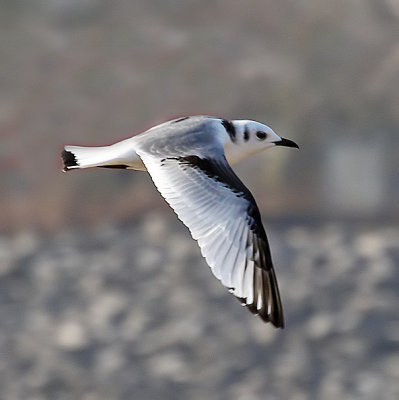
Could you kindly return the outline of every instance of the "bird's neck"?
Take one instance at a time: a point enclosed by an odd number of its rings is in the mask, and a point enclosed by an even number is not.
[[[255,153],[245,146],[244,146],[239,143],[228,140],[225,144],[224,146],[225,156],[229,164],[232,165],[237,163],[249,157],[253,154]]]

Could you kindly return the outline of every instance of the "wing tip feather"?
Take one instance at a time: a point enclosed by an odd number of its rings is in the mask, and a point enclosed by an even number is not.
[[[237,297],[238,300],[252,313],[259,316],[265,323],[270,323],[276,327],[283,329],[285,325],[283,310],[278,287],[276,277],[273,268],[265,269],[256,267],[256,272],[254,272],[254,292],[253,301],[247,305],[246,298]],[[257,308],[259,296],[261,297],[261,305],[260,309]],[[258,280],[260,279],[262,283]]]

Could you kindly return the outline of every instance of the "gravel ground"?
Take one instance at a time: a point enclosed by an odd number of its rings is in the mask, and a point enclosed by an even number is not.
[[[267,225],[286,315],[286,330],[276,330],[250,314],[214,279],[186,230],[174,217],[158,213],[122,226],[103,226],[93,230],[72,229],[49,236],[26,232],[0,237],[0,400],[78,399],[88,400],[105,399],[304,399],[365,399],[394,400],[399,398],[399,328],[397,291],[399,283],[399,228],[391,226],[372,227],[346,223],[329,224],[320,222],[290,224],[273,221]]]

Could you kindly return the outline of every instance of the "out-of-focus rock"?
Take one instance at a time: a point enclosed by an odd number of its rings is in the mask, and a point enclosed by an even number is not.
[[[84,399],[173,398],[263,399],[266,392],[271,399],[343,398],[392,400],[399,394],[397,359],[398,340],[397,303],[399,248],[397,227],[364,227],[354,224],[333,224],[316,223],[291,225],[276,223],[268,224],[277,276],[279,281],[286,318],[286,328],[281,331],[263,323],[243,308],[213,276],[187,231],[171,214],[169,218],[155,215],[128,225],[101,225],[97,231],[70,229],[51,237],[33,233],[0,238],[0,257],[8,262],[0,278],[0,319],[1,323],[0,350],[0,399],[38,398],[49,399],[80,398]]]

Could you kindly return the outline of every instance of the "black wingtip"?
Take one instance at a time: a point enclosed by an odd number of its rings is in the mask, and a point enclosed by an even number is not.
[[[264,322],[273,324],[272,325],[276,328],[284,329],[285,325],[283,311],[275,274],[273,268],[268,269],[256,268],[254,278],[255,281],[254,288],[259,290],[259,292],[255,291],[255,297],[253,303],[247,304],[245,298],[236,297],[251,313],[260,317]],[[262,296],[262,305],[261,309],[257,309],[257,300],[258,296]]]
[[[75,156],[72,152],[65,150],[63,150],[61,154],[61,155],[64,165],[63,171],[65,172],[72,168],[70,167],[78,166],[78,164],[77,160]]]
[[[263,302],[261,310],[259,310],[259,316],[266,322],[270,322],[277,328],[283,329],[285,325],[284,318],[283,310],[280,297],[277,281],[273,267],[266,270],[260,268],[263,291],[265,292],[263,296]],[[268,300],[265,304],[264,300],[267,298]]]

